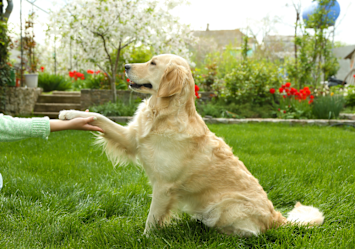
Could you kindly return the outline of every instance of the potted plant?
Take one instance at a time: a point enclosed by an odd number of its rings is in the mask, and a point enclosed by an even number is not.
[[[36,43],[34,39],[35,35],[33,25],[34,27],[34,22],[33,20],[35,16],[33,11],[29,16],[29,17],[25,24],[25,34],[23,44],[23,48],[26,54],[27,65],[25,75],[25,82],[27,86],[28,87],[37,88],[38,84],[38,76],[37,71],[38,59],[35,55],[35,51]]]

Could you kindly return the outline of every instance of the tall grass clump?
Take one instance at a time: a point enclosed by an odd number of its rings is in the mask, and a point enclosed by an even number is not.
[[[341,96],[322,96],[315,99],[312,111],[315,117],[319,119],[335,119],[339,117],[339,113],[341,112],[344,107],[345,101],[343,97]]]
[[[38,86],[42,88],[44,92],[48,92],[56,90],[60,91],[64,91],[69,90],[72,88],[72,83],[62,75],[58,75],[46,73],[40,73],[38,79]]]

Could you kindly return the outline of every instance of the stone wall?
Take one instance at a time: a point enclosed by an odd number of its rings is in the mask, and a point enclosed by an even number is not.
[[[42,92],[41,88],[14,87],[13,87],[5,87],[0,89],[0,94],[5,93],[5,104],[0,104],[0,112],[11,115],[28,115],[32,113],[38,97]]]
[[[83,89],[82,91],[81,89],[81,109],[84,110],[94,105],[100,105],[110,101],[113,102],[113,99],[111,91],[111,90],[88,89],[87,89]],[[129,103],[130,99],[133,101],[138,98],[143,99],[144,99],[150,96],[149,94],[145,94],[134,92],[130,90],[117,90],[117,99],[123,102],[124,103]]]
[[[94,105],[100,105],[110,101],[113,102],[113,98],[110,90],[88,89],[84,89],[82,90],[81,91],[81,109],[84,110]],[[151,96],[149,94],[145,94],[134,92],[130,90],[117,90],[117,99],[123,102],[124,103],[129,103],[130,98],[132,102],[138,98],[143,99],[148,98]],[[200,92],[201,99],[202,101],[206,101],[210,100],[215,96],[213,92]]]

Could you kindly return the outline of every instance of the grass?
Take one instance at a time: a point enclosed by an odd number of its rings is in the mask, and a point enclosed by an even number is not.
[[[274,124],[245,124],[241,125],[209,125],[210,129],[218,135],[224,137],[227,143],[233,147],[235,153],[258,179],[277,209],[286,214],[297,201],[318,207],[325,213],[325,222],[321,227],[311,228],[288,226],[268,231],[259,237],[243,238],[223,235],[182,214],[167,227],[157,230],[148,238],[142,235],[149,208],[151,190],[144,172],[135,166],[119,167],[114,168],[101,152],[91,145],[93,137],[90,133],[81,131],[65,131],[51,134],[48,140],[32,139],[8,143],[0,143],[0,170],[4,179],[4,186],[0,193],[0,248],[206,248],[354,248],[355,242],[355,185],[354,181],[355,165],[355,128],[343,128],[307,126],[305,127]]]

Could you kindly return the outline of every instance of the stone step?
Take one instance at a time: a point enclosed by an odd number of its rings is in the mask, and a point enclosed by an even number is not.
[[[72,103],[79,104],[81,100],[81,99],[80,95],[46,95],[42,94],[38,97],[37,102],[38,103]]]
[[[353,114],[344,113],[340,113],[339,116],[339,118],[344,119],[355,120],[355,113]]]
[[[58,112],[62,110],[69,110],[71,109],[76,110],[80,110],[81,106],[80,104],[66,103],[36,103],[34,110],[34,112]]]
[[[44,117],[46,116],[50,118],[51,119],[58,119],[59,113],[60,112],[34,112],[32,113],[36,116]]]
[[[52,95],[72,95],[77,96],[79,95],[80,97],[81,93],[82,92],[76,91],[76,92],[60,91],[54,91],[53,90]]]

